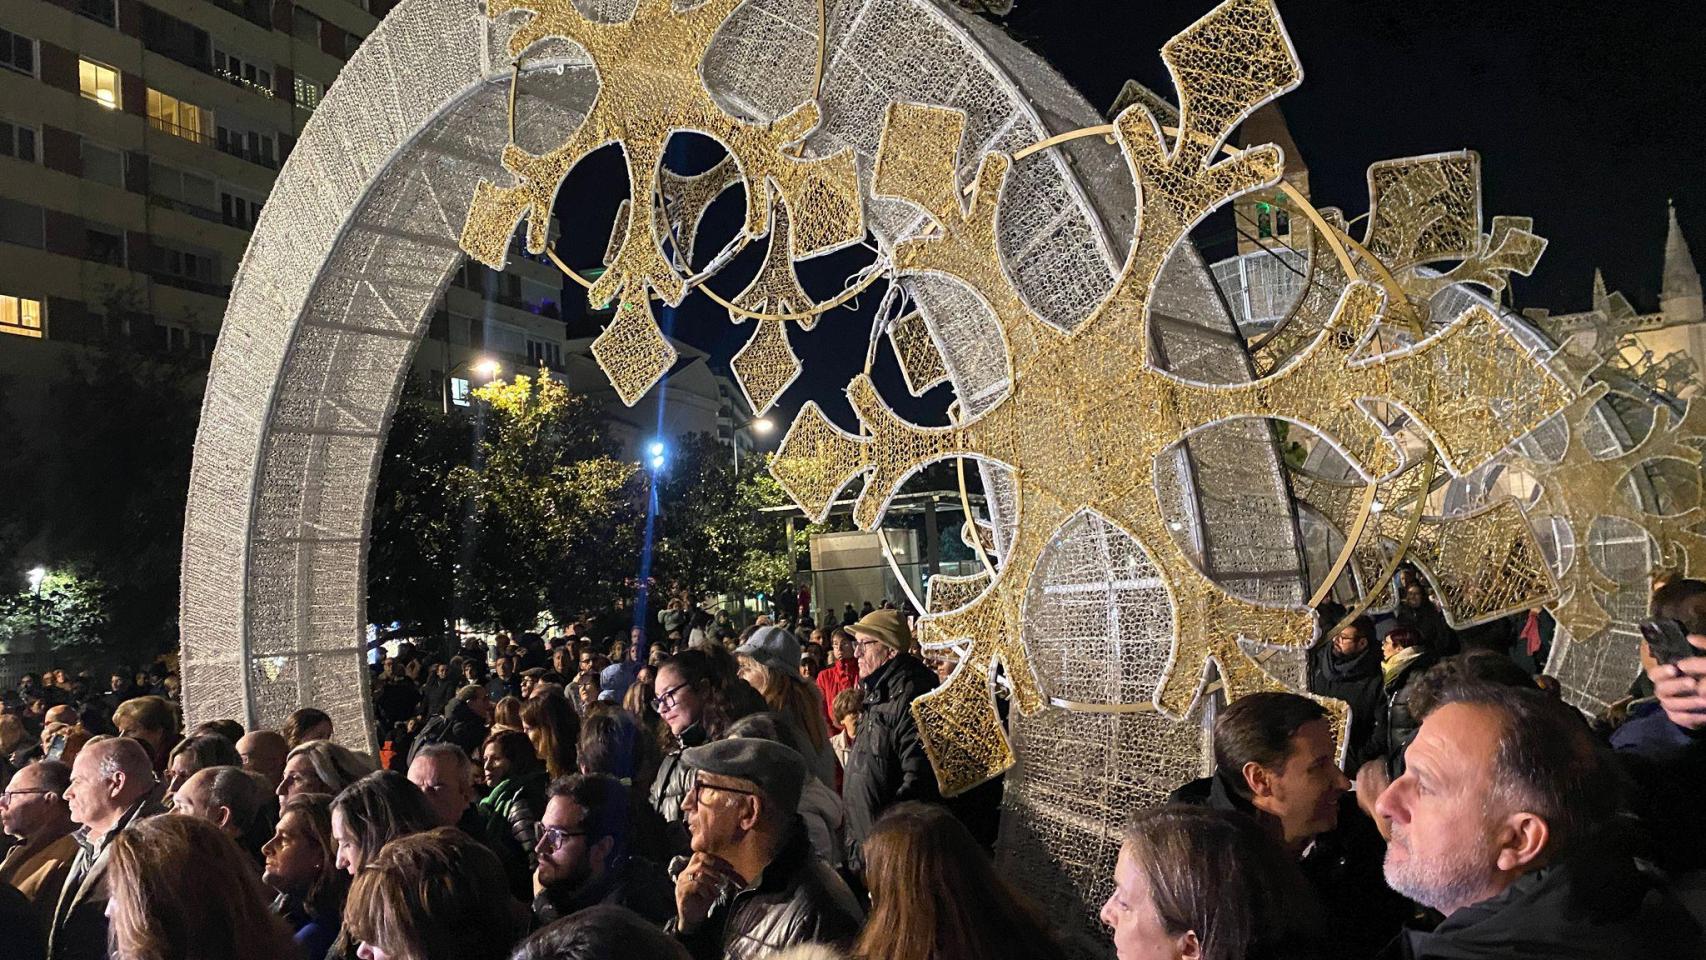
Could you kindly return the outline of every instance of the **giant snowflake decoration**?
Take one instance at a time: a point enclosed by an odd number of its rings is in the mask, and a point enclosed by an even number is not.
[[[608,23],[587,17],[569,0],[491,0],[488,11],[494,19],[519,10],[528,16],[509,41],[509,52],[517,58],[546,37],[566,38],[584,48],[598,75],[599,89],[584,121],[563,144],[545,155],[533,155],[511,142],[504,151],[503,164],[518,180],[509,187],[480,182],[460,238],[463,249],[482,262],[501,269],[510,236],[523,215],[528,218],[527,247],[534,254],[545,250],[553,199],[569,171],[585,156],[610,142],[620,143],[625,155],[632,209],[653,209],[666,141],[677,131],[696,131],[720,141],[747,182],[744,235],[754,239],[772,231],[773,196],[778,193],[790,216],[785,255],[798,260],[858,241],[863,235],[862,204],[851,150],[819,158],[801,158],[786,148],[802,141],[820,122],[818,105],[811,101],[769,124],[754,124],[729,115],[711,98],[699,70],[716,30],[744,0],[709,0],[683,11],[670,0],[639,0],[629,20]],[[653,291],[667,303],[678,304],[689,289],[664,250],[682,248],[669,237],[671,217],[629,214],[606,271],[591,286],[588,299],[597,307],[619,300],[614,318],[593,344],[593,353],[625,404],[634,405],[674,364],[677,354],[657,326],[650,307]],[[727,166],[687,185],[714,196],[726,185]],[[706,202],[687,203],[695,222]]]
[[[795,420],[771,469],[808,516],[823,517],[837,492],[861,474],[868,476],[853,513],[861,528],[875,528],[905,478],[932,461],[960,455],[1005,465],[1015,476],[1017,527],[994,583],[968,604],[923,620],[923,642],[971,641],[950,681],[913,705],[944,791],[959,792],[1002,772],[1013,760],[989,693],[997,665],[1004,667],[1020,710],[1034,713],[1047,701],[1021,641],[1025,589],[1054,533],[1083,512],[1098,514],[1134,538],[1159,570],[1174,610],[1173,654],[1153,699],[1167,716],[1184,716],[1199,694],[1211,661],[1218,665],[1227,698],[1281,686],[1239,644],[1298,647],[1312,640],[1312,616],[1304,610],[1260,606],[1229,594],[1201,572],[1169,533],[1153,478],[1157,456],[1191,434],[1237,418],[1287,419],[1322,434],[1367,480],[1389,475],[1404,465],[1388,419],[1393,410],[1455,473],[1473,469],[1568,403],[1569,395],[1484,308],[1476,307],[1414,345],[1372,356],[1366,351],[1387,302],[1379,286],[1356,280],[1345,284],[1321,333],[1279,369],[1249,384],[1218,385],[1187,381],[1152,367],[1148,302],[1163,264],[1193,225],[1237,195],[1276,183],[1282,171],[1281,152],[1270,144],[1218,159],[1227,135],[1249,112],[1300,83],[1302,71],[1270,0],[1229,0],[1165,45],[1161,51],[1181,98],[1180,131],[1170,137],[1141,105],[1126,109],[1114,121],[1114,134],[1136,183],[1140,215],[1128,260],[1104,301],[1071,333],[1050,324],[1030,310],[1005,269],[997,245],[996,212],[1012,159],[988,152],[978,165],[968,204],[962,204],[957,152],[966,119],[957,111],[917,104],[890,104],[874,177],[876,194],[912,202],[934,219],[937,233],[897,243],[893,254],[898,274],[946,276],[974,292],[996,318],[1007,348],[1010,390],[977,418],[951,427],[921,427],[898,418],[863,374],[847,388],[864,435],[844,433],[809,403]]]

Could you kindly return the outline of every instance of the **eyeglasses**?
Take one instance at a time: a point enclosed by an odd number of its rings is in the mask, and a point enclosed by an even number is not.
[[[589,836],[589,832],[584,830],[568,830],[540,824],[538,847],[549,850],[554,849],[564,844],[568,838]]]
[[[854,640],[854,645],[856,649],[862,651],[865,646],[881,645],[881,641],[860,638]]]
[[[28,795],[54,793],[55,791],[48,789],[17,789],[0,792],[0,804],[10,803],[16,797]]]
[[[701,783],[696,773],[686,792],[685,798],[697,803],[700,790],[707,789],[723,793],[751,796],[761,796],[759,792],[729,787],[715,784]]]
[[[684,681],[662,692],[653,698],[651,702],[654,710],[661,712],[666,709],[674,709],[677,702],[676,694],[684,688],[690,686],[690,682]]]

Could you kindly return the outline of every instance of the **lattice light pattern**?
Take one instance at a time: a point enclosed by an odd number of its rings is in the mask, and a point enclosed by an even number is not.
[[[1004,666],[1020,711],[1032,715],[1047,701],[1021,639],[1025,592],[1046,545],[1078,516],[1094,514],[1132,538],[1159,573],[1172,607],[1172,651],[1153,691],[1154,704],[1170,718],[1190,712],[1211,660],[1218,665],[1227,698],[1285,686],[1240,648],[1240,642],[1297,647],[1311,641],[1313,621],[1305,610],[1259,605],[1230,594],[1203,574],[1169,532],[1155,475],[1162,453],[1198,431],[1250,417],[1292,420],[1322,434],[1369,480],[1390,474],[1403,465],[1388,426],[1372,413],[1373,401],[1401,409],[1453,473],[1473,469],[1564,406],[1570,396],[1486,309],[1477,307],[1419,343],[1376,355],[1363,355],[1387,303],[1379,287],[1356,279],[1344,285],[1323,332],[1277,370],[1252,384],[1208,385],[1163,373],[1150,364],[1149,300],[1162,266],[1193,224],[1235,196],[1278,181],[1283,158],[1272,144],[1218,159],[1220,145],[1244,116],[1299,83],[1301,70],[1271,2],[1230,0],[1162,47],[1181,100],[1181,135],[1168,139],[1144,107],[1127,108],[1112,125],[1142,201],[1130,256],[1106,298],[1083,323],[1067,333],[1032,313],[1007,273],[997,245],[996,209],[1013,161],[998,151],[983,155],[966,205],[955,173],[964,118],[956,111],[916,104],[890,104],[875,173],[875,193],[912,202],[930,216],[939,232],[896,245],[897,272],[948,277],[972,291],[995,316],[1006,345],[1010,388],[995,404],[962,425],[929,429],[899,419],[862,374],[847,389],[865,434],[856,437],[833,426],[813,403],[802,409],[771,469],[809,516],[823,517],[837,492],[861,474],[869,476],[853,512],[862,529],[879,525],[889,499],[909,475],[934,460],[962,455],[1005,465],[1015,476],[1018,527],[991,588],[960,609],[927,617],[920,628],[925,643],[968,638],[972,645],[948,683],[913,706],[944,791],[959,792],[1002,772],[1013,760],[988,693],[997,663]]]

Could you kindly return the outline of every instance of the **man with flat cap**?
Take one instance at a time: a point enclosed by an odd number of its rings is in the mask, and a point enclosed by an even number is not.
[[[871,611],[847,629],[855,637],[855,652],[864,695],[864,710],[860,718],[858,732],[845,764],[842,794],[846,809],[847,867],[856,874],[863,873],[862,847],[876,821],[887,807],[905,801],[938,801],[937,782],[910,708],[915,699],[936,687],[936,674],[912,653],[912,637],[902,612],[888,608]]]
[[[683,799],[683,811],[691,836],[691,857],[673,863],[677,914],[667,927],[696,960],[752,960],[802,943],[849,944],[858,933],[864,918],[855,896],[836,872],[814,852],[796,811],[808,775],[805,761],[795,750],[773,741],[741,738],[718,741],[683,751],[682,762],[693,771],[693,779]]]

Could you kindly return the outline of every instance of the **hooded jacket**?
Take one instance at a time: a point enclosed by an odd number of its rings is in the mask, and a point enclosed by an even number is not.
[[[879,815],[891,805],[907,800],[936,800],[939,796],[935,776],[910,708],[913,701],[936,686],[936,675],[917,658],[900,653],[863,681],[865,696],[858,734],[850,750],[843,780],[843,797],[846,807],[846,866],[855,873],[863,871],[862,847]]]

